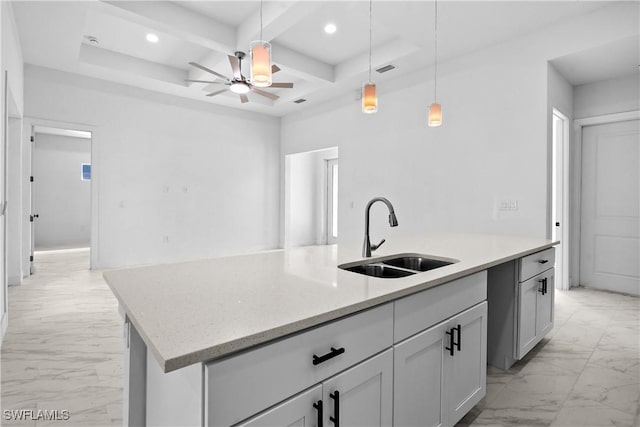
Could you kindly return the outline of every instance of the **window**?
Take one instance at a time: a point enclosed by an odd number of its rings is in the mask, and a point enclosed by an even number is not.
[[[81,166],[81,180],[84,181],[90,181],[91,179],[91,164],[87,163],[82,163]]]

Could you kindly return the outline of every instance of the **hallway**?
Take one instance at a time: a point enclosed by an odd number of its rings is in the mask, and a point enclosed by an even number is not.
[[[122,426],[122,368],[123,356],[122,321],[117,310],[117,301],[103,280],[101,271],[89,271],[89,249],[36,252],[35,259],[36,272],[21,285],[9,288],[9,326],[2,346],[1,361],[2,425],[39,426],[43,425],[86,426]],[[6,421],[6,409],[11,410],[25,409],[69,411],[70,419],[66,421]]]

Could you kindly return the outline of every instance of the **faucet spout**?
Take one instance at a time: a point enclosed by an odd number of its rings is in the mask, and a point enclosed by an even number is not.
[[[371,252],[376,250],[380,246],[385,242],[384,238],[378,245],[372,245],[370,241],[369,229],[370,211],[371,206],[376,202],[380,201],[384,203],[387,207],[389,211],[389,223],[390,227],[396,227],[398,224],[397,218],[395,214],[393,206],[389,200],[383,197],[375,197],[369,201],[365,209],[365,233],[362,254],[363,257],[371,257]]]

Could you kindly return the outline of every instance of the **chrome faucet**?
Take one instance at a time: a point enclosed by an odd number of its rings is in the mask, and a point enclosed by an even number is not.
[[[371,252],[379,248],[385,241],[383,238],[377,245],[372,245],[370,241],[369,231],[369,227],[370,209],[373,204],[378,201],[384,202],[389,211],[389,223],[391,227],[396,227],[398,224],[396,216],[394,210],[393,206],[390,201],[383,197],[377,197],[370,200],[367,205],[365,209],[365,233],[362,254],[363,257],[371,257]]]

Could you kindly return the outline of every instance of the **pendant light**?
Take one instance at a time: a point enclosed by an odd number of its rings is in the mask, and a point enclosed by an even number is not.
[[[271,86],[272,82],[271,53],[271,44],[263,39],[263,1],[261,0],[260,5],[260,40],[254,41],[250,43],[251,83],[252,85],[258,87],[267,87]]]
[[[377,106],[376,85],[371,80],[371,68],[372,46],[372,0],[370,0],[369,15],[370,26],[369,31],[369,59],[368,82],[363,85],[362,92],[362,112],[368,114],[377,113]]]
[[[428,120],[428,126],[432,127],[436,127],[442,125],[442,110],[441,106],[437,101],[437,9],[437,0],[435,0],[434,3],[434,48],[434,102],[430,105],[429,109]]]

